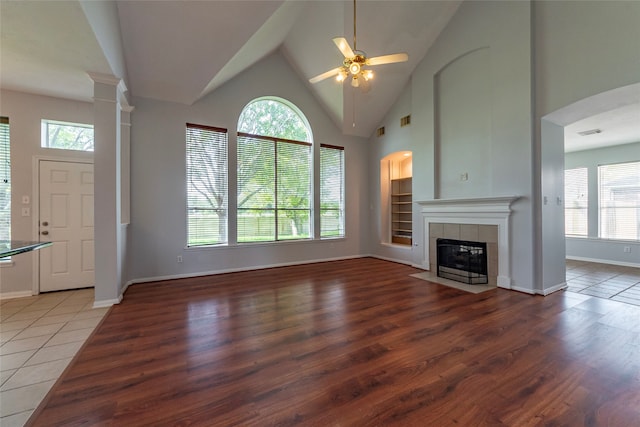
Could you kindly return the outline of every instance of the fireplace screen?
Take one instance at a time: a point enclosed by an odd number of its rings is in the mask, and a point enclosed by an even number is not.
[[[488,284],[487,266],[486,243],[439,238],[437,241],[437,276],[457,281],[468,284]]]

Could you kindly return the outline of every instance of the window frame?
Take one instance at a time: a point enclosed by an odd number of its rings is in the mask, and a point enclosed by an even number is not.
[[[344,147],[326,144],[320,144],[320,180],[319,187],[320,197],[319,218],[320,239],[336,239],[345,237],[345,168]],[[336,201],[332,198],[325,199],[323,192],[323,177],[324,173],[323,154],[323,150],[330,150],[338,152],[340,156],[340,173],[339,177],[340,193],[337,208],[323,208],[323,203],[330,203]],[[323,212],[330,212],[337,211],[338,215],[338,234],[325,233],[323,227]]]
[[[260,208],[252,207],[239,207],[240,201],[239,194],[241,190],[240,181],[241,177],[239,170],[236,181],[236,190],[238,197],[236,204],[237,225],[236,234],[237,244],[269,243],[312,240],[314,236],[313,231],[314,224],[313,217],[313,145],[311,142],[294,140],[270,136],[258,135],[239,131],[237,134],[237,149],[236,158],[240,158],[243,139],[260,141],[273,143],[274,166],[273,199],[273,207],[264,207]],[[308,148],[309,168],[307,202],[307,208],[302,208],[280,207],[280,201],[278,193],[279,188],[278,149],[281,144],[290,144],[304,146]],[[247,240],[241,236],[240,215],[241,211],[259,211],[267,213],[272,212],[274,221],[273,228],[273,239],[265,240],[260,239],[254,240]],[[279,220],[281,212],[294,210],[301,211],[307,213],[307,225],[309,230],[306,237],[293,238],[289,237],[281,237]],[[238,160],[238,169],[241,163]],[[289,105],[284,104],[289,108]]]
[[[228,131],[226,128],[217,127],[192,123],[186,123],[185,130],[185,167],[186,189],[186,248],[228,245],[229,241],[229,209],[228,205],[229,193],[228,179],[229,175],[228,152],[229,152]],[[221,149],[221,153],[217,153],[216,159],[219,165],[221,159],[223,172],[221,178],[215,177],[215,183],[209,182],[209,185],[221,185],[223,189],[219,192],[222,196],[221,206],[208,208],[197,206],[189,202],[192,201],[190,188],[193,174],[190,168],[190,159],[192,154],[197,154],[203,150],[193,153],[189,151],[190,143],[201,143],[203,142],[218,143],[223,141],[224,145]],[[199,211],[215,211],[218,215],[218,232],[219,240],[200,243],[191,240],[191,231],[190,210]],[[209,138],[202,140],[190,140],[190,128],[212,133]],[[194,192],[202,194],[203,193],[194,187]],[[220,212],[224,220],[223,224],[220,221]],[[194,226],[194,232],[200,228]],[[208,196],[203,194],[207,200]],[[222,224],[224,229],[220,230]]]
[[[10,122],[8,117],[0,116],[0,191],[6,191],[8,200],[8,205],[0,211],[0,223],[3,223],[7,231],[7,236],[0,235],[0,240],[11,240],[12,217],[11,212],[12,204],[11,171],[11,149]],[[5,262],[10,261],[10,258],[0,260],[0,262]]]
[[[564,170],[564,198],[565,202],[564,207],[565,236],[580,238],[588,237],[589,221],[589,192],[588,177],[589,175],[587,167],[577,167]],[[583,194],[574,199],[567,192],[568,181],[567,172],[580,172],[583,176],[584,179],[581,177],[581,181],[575,185],[585,185],[580,189],[584,190]],[[585,219],[583,232],[573,233],[568,232],[567,222],[571,211],[574,215],[583,212]],[[569,207],[569,203],[573,201],[578,202],[578,199],[583,196],[585,197],[583,205]]]
[[[606,219],[603,212],[609,210],[616,211],[620,209],[634,209],[638,212],[640,212],[640,160],[615,163],[601,164],[597,166],[598,178],[597,188],[598,202],[598,238],[606,240],[627,241],[632,241],[636,242],[640,241],[640,214],[636,212],[636,237],[626,236],[622,237],[610,234],[605,229],[604,222]],[[612,188],[612,184],[606,185],[603,184],[603,174],[606,173],[606,169],[620,167],[624,167],[627,166],[631,169],[636,168],[638,174],[636,177],[638,184],[630,183],[629,188],[636,192],[636,198],[635,205],[632,200],[630,206],[608,206],[605,202],[610,200],[602,195],[606,190],[602,187]],[[611,219],[611,214],[606,216]],[[632,175],[631,180],[634,180]]]
[[[41,148],[45,149],[69,151],[86,152],[93,153],[95,150],[95,133],[93,124],[70,122],[48,119],[41,119]],[[92,133],[91,140],[91,148],[87,149],[69,148],[57,146],[51,146],[49,135],[50,125],[55,125],[73,128],[77,128],[90,129]]]

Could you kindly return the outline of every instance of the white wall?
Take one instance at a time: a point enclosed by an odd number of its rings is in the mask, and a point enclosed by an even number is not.
[[[598,238],[598,179],[598,165],[635,161],[640,161],[640,142],[610,147],[566,153],[564,162],[566,170],[585,166],[588,170],[588,195],[589,199],[588,238],[566,238],[566,257],[573,259],[579,259],[623,265],[631,265],[640,267],[640,241],[619,241],[602,239]],[[626,254],[623,247],[628,247],[632,250]]]
[[[542,271],[542,263],[555,263],[555,266],[546,265],[545,269],[557,271],[563,267],[564,259],[545,255],[545,251],[553,251],[565,244],[564,236],[556,232],[558,217],[557,213],[543,208],[543,197],[563,193],[563,162],[557,158],[563,156],[563,147],[557,147],[561,142],[556,138],[545,138],[541,131],[541,119],[561,110],[570,110],[571,106],[593,96],[640,82],[640,63],[638,59],[640,50],[640,2],[620,2],[616,1],[598,2],[537,1],[532,3],[534,8],[535,72],[536,137],[534,153],[536,161],[535,193],[536,255],[536,271]],[[567,251],[574,251],[573,241],[567,241]],[[573,118],[579,119],[581,111],[572,111]],[[549,283],[540,283],[544,287],[553,285]],[[603,111],[591,111],[590,115]],[[542,282],[540,275],[536,280]]]
[[[514,205],[514,214],[512,218],[512,266],[514,287],[529,291],[533,289],[532,232],[532,212],[531,199],[533,167],[531,156],[531,118],[530,5],[525,2],[467,2],[462,5],[414,72],[408,94],[403,95],[391,111],[412,115],[411,131],[406,134],[410,141],[391,132],[386,135],[384,149],[377,149],[370,161],[370,168],[378,168],[380,159],[387,153],[405,149],[413,150],[413,201],[430,200],[439,197],[455,197],[468,196],[481,197],[515,195],[523,196]],[[414,206],[414,234],[417,245],[405,259],[420,264],[424,255],[421,238],[423,233],[418,207]],[[486,70],[476,74],[476,68],[453,65],[454,74],[439,74],[460,59],[464,62],[470,58]],[[473,129],[456,130],[456,123],[463,128],[469,122],[483,125],[476,142],[471,136]],[[465,84],[471,107],[463,104],[465,93],[456,92],[464,82],[484,85],[480,88]],[[389,252],[376,238],[371,252],[381,255]],[[448,179],[465,171],[469,172],[469,181]],[[465,156],[466,151],[476,152],[478,148],[479,143],[482,156]],[[456,154],[460,155],[457,169],[451,172]],[[439,126],[446,126],[448,131],[444,136],[439,133]],[[465,56],[481,48],[485,54]],[[379,139],[372,137],[369,144],[380,144]],[[474,115],[480,111],[483,116],[479,123]],[[441,105],[442,100],[451,101],[446,105]]]
[[[413,124],[405,127],[400,127],[400,118],[411,114],[411,82],[409,82],[380,125],[385,127],[385,134],[380,137],[374,135],[368,140],[369,151],[368,160],[369,164],[368,193],[370,200],[369,208],[371,224],[369,245],[373,254],[383,258],[410,264],[420,264],[420,248],[416,239],[420,232],[420,222],[414,206],[413,225],[413,246],[384,243],[389,241],[389,226],[390,217],[382,214],[386,211],[382,207],[383,203],[390,203],[389,191],[382,193],[382,180],[388,181],[392,176],[388,163],[381,165],[381,160],[390,154],[400,151],[409,151],[413,152],[412,161],[412,175],[420,165],[416,163],[416,151],[421,148],[415,144],[412,136]],[[373,85],[384,84],[383,75]],[[416,182],[412,179],[412,184],[415,192]],[[415,119],[412,115],[412,124]],[[387,167],[386,171],[380,168]]]
[[[13,91],[1,90],[0,95],[0,115],[9,117],[10,123],[12,182],[12,240],[34,240],[37,236],[38,228],[34,224],[34,216],[38,213],[32,211],[30,217],[21,217],[22,202],[22,196],[29,196],[31,200],[29,207],[33,208],[34,202],[34,156],[52,156],[58,158],[68,158],[72,155],[76,158],[93,159],[93,153],[70,152],[66,151],[41,148],[41,119],[48,119],[80,123],[93,124],[93,106],[89,103],[28,94]],[[33,276],[34,258],[38,257],[38,252],[19,254],[13,258],[11,264],[0,266],[0,296],[7,295],[30,294],[36,279]]]
[[[358,256],[367,252],[367,236],[369,228],[367,194],[368,181],[366,159],[366,141],[360,138],[343,136],[279,53],[271,55],[195,104],[190,106],[140,98],[134,99],[135,110],[132,114],[131,145],[131,219],[128,238],[130,242],[128,264],[129,279],[135,281],[161,277],[172,277],[345,257]],[[227,128],[229,132],[229,189],[230,223],[235,224],[235,161],[237,120],[244,106],[252,100],[263,96],[277,96],[289,100],[303,112],[311,125],[316,153],[321,143],[344,146],[346,169],[346,239],[320,241],[283,242],[268,244],[249,244],[204,248],[186,248],[186,232],[185,123],[190,122]],[[177,255],[183,255],[183,263],[177,263]]]

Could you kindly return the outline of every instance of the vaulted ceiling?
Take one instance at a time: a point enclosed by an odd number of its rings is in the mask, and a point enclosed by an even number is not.
[[[94,86],[87,72],[110,74],[123,79],[130,95],[186,104],[193,104],[271,53],[279,50],[343,133],[367,137],[373,133],[410,79],[411,74],[457,9],[462,0],[358,0],[357,5],[357,47],[370,57],[399,52],[409,53],[409,62],[376,66],[371,90],[366,93],[328,79],[313,85],[307,82],[310,78],[340,65],[343,58],[331,39],[343,35],[351,44],[353,39],[353,1],[293,0],[129,0],[107,1],[85,0],[37,1],[0,1],[0,88],[79,100],[91,101]],[[636,103],[635,110],[612,112],[575,124],[577,131],[597,127],[607,130],[598,136],[580,137],[574,131],[567,134],[568,150],[636,140],[640,137],[636,123],[640,105]],[[584,145],[587,138],[594,144]]]
[[[79,100],[91,100],[94,88],[87,72],[111,74],[123,79],[130,95],[186,104],[194,103],[274,51],[279,50],[343,133],[369,137],[408,82],[413,71],[460,4],[459,0],[442,1],[362,0],[357,2],[357,47],[370,57],[399,52],[408,52],[409,62],[377,66],[371,90],[366,93],[328,79],[314,85],[308,83],[309,78],[340,65],[343,58],[331,39],[341,35],[351,42],[353,38],[353,1],[275,0],[251,1],[143,1],[139,0],[103,1],[81,0],[57,1],[4,1],[0,2],[0,87],[7,89]]]

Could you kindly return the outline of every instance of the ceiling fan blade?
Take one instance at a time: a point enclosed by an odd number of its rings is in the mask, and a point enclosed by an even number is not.
[[[393,54],[375,57],[367,59],[366,63],[371,66],[376,65],[388,64],[392,63],[405,62],[408,60],[408,54],[404,53],[396,53],[398,54]]]
[[[343,67],[337,67],[333,69],[314,77],[310,79],[309,80],[310,83],[314,84],[338,74]]]
[[[333,41],[336,45],[345,58],[353,58],[355,55],[353,51],[344,37],[335,37],[337,38],[333,38]]]

